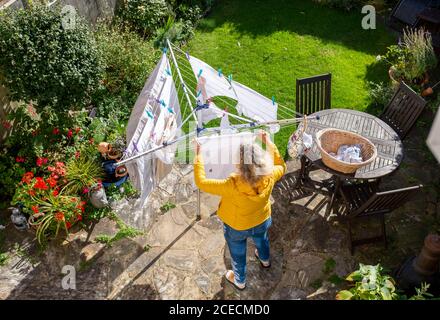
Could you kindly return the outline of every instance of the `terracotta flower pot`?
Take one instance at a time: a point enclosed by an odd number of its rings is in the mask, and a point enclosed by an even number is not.
[[[432,95],[434,91],[433,90],[431,87],[427,87],[429,88],[424,89],[421,94],[422,97],[424,97]]]
[[[112,160],[114,160],[118,159],[122,157],[122,153],[118,150],[114,150],[112,149],[107,155],[108,158]]]
[[[106,142],[100,142],[97,149],[103,156],[108,153],[112,150],[112,145]]]

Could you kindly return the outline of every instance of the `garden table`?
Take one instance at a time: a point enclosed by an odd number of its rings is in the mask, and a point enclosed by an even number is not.
[[[352,179],[360,180],[363,179],[379,179],[391,173],[399,167],[403,157],[403,144],[398,134],[386,123],[377,117],[360,111],[345,109],[327,109],[311,114],[314,118],[307,121],[305,132],[313,136],[313,145],[311,149],[307,150],[301,158],[301,167],[296,186],[301,187],[325,194],[331,198],[329,206],[327,208],[327,214],[333,207],[340,187],[343,180]],[[325,165],[321,159],[321,155],[316,143],[316,132],[326,128],[334,128],[354,132],[368,139],[376,146],[378,153],[376,160],[370,164],[358,169],[354,174],[346,174],[333,170]],[[309,174],[313,169],[321,169],[331,174],[333,178],[323,181],[318,181],[312,180]],[[304,123],[301,123],[296,131],[302,130]]]

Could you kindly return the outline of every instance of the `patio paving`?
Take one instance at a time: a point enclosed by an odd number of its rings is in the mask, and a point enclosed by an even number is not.
[[[392,188],[420,183],[428,187],[413,200],[387,217],[387,228],[390,245],[387,251],[379,244],[360,247],[352,257],[348,248],[347,229],[331,217],[324,216],[327,200],[319,195],[302,195],[297,200],[290,202],[295,175],[299,167],[299,161],[288,161],[288,173],[276,187],[272,195],[273,207],[273,225],[270,231],[272,258],[272,269],[263,270],[253,255],[254,247],[250,240],[248,246],[248,277],[246,290],[238,291],[225,281],[223,275],[230,266],[230,258],[223,235],[222,224],[215,213],[220,198],[202,193],[202,220],[196,221],[196,194],[191,182],[192,173],[191,166],[177,167],[152,195],[149,208],[138,210],[136,199],[124,200],[113,205],[123,220],[146,231],[144,235],[131,239],[123,239],[109,246],[93,241],[98,234],[114,235],[117,231],[116,222],[106,218],[101,220],[89,235],[85,230],[74,233],[65,241],[52,242],[44,252],[38,253],[30,233],[16,231],[10,224],[7,228],[5,244],[8,248],[11,257],[5,266],[0,267],[0,299],[333,299],[342,285],[340,279],[356,269],[359,262],[375,264],[379,262],[390,268],[396,267],[406,258],[418,252],[427,233],[437,229],[440,211],[438,187],[440,183],[437,163],[420,147],[427,132],[423,125],[417,127],[409,141],[405,142],[406,156],[400,169],[384,182],[385,186]],[[61,272],[64,265],[73,265],[76,270],[76,289],[64,290],[60,285],[64,276]],[[177,204],[176,208],[161,214],[159,207],[168,200]],[[316,178],[323,179],[328,177],[323,171],[316,171]],[[150,219],[141,219],[145,214],[148,209]]]

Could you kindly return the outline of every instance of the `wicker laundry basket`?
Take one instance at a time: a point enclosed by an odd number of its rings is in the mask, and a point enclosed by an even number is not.
[[[336,171],[344,173],[354,173],[360,168],[372,163],[377,158],[377,149],[374,144],[367,139],[357,134],[347,131],[329,128],[321,130],[316,134],[317,145],[321,153],[323,163],[330,168]],[[350,163],[343,161],[337,159],[328,153],[337,153],[340,146],[343,145],[354,145],[358,143],[361,147],[361,154],[364,161],[360,163]]]

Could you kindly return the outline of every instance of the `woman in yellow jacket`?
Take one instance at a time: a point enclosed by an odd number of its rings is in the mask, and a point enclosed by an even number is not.
[[[238,172],[232,174],[226,179],[206,179],[203,160],[200,150],[200,146],[197,142],[194,170],[195,182],[199,189],[205,192],[221,196],[221,200],[217,213],[224,224],[224,234],[231,255],[233,270],[228,270],[224,277],[242,291],[245,287],[246,279],[246,258],[247,238],[251,236],[256,246],[255,254],[264,268],[270,268],[270,256],[268,230],[271,225],[271,211],[270,196],[275,183],[283,176],[286,170],[286,166],[277,148],[270,140],[265,131],[261,131],[260,136],[261,141],[266,144],[266,152],[258,144],[240,145],[240,162],[237,166]]]

